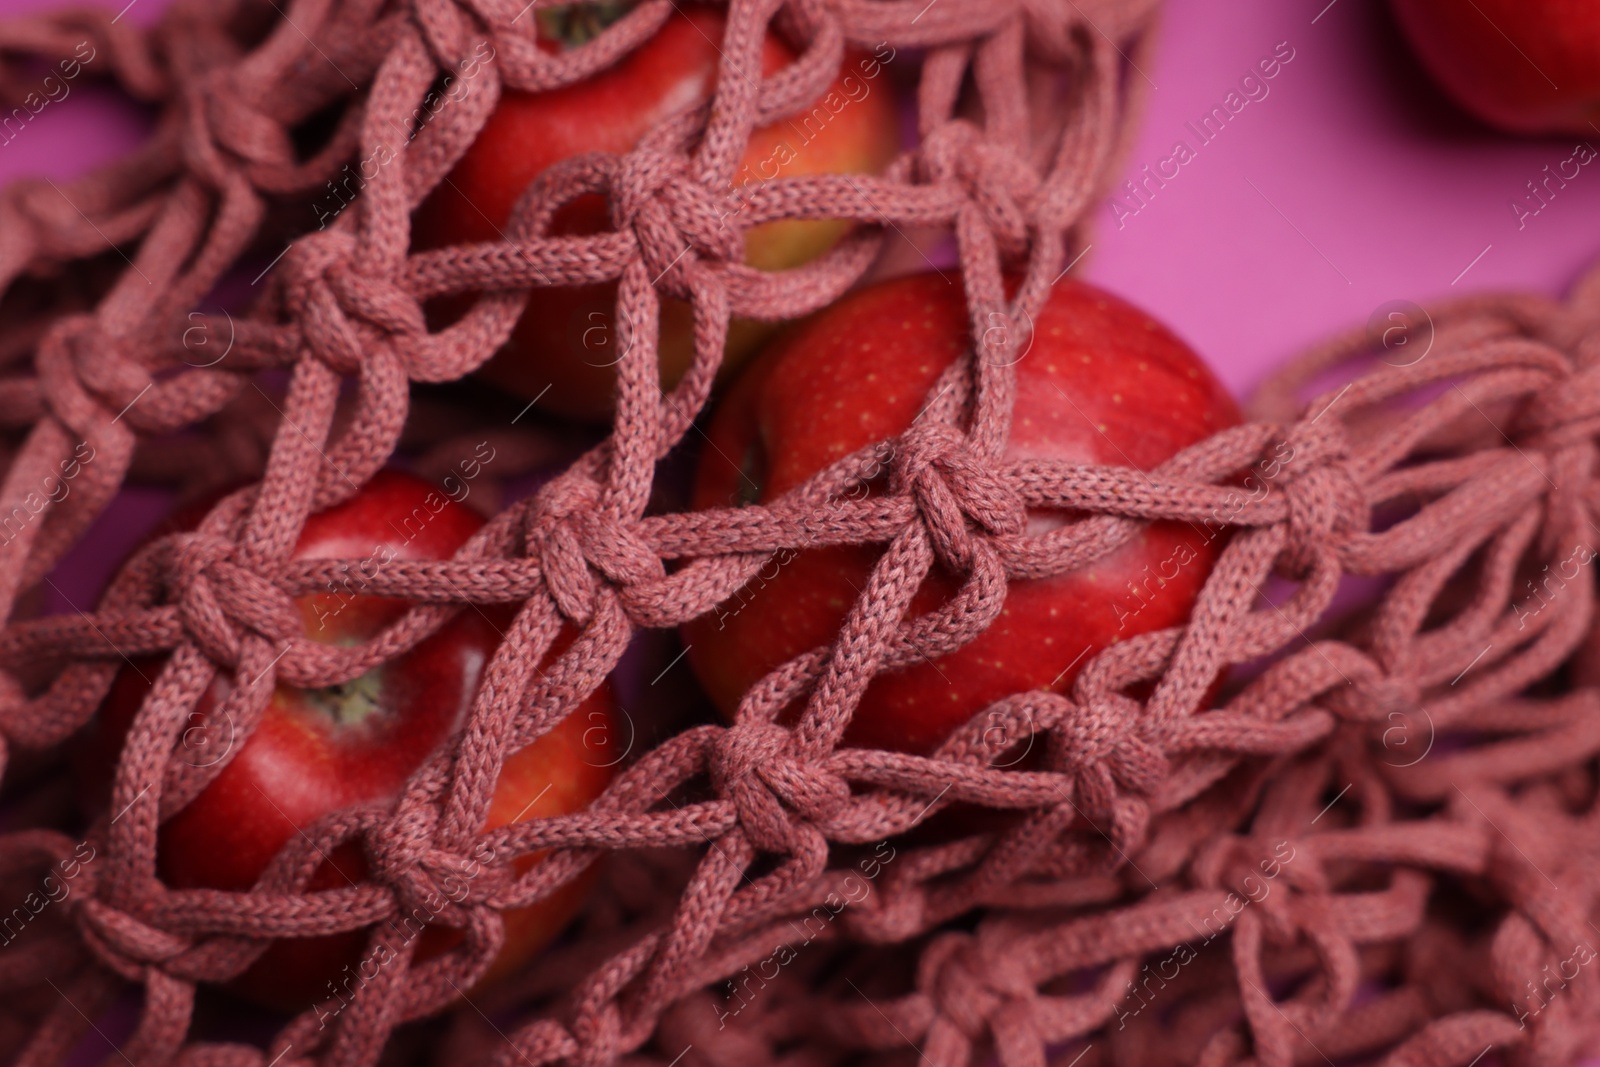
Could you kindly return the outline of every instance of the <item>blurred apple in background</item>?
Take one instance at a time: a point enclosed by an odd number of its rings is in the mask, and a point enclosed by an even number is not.
[[[624,153],[669,116],[705,103],[714,89],[726,16],[712,8],[692,7],[675,13],[652,38],[608,69],[574,85],[539,93],[505,92],[473,145],[415,214],[413,244],[420,249],[500,239],[515,203],[531,180],[559,161],[588,152]],[[615,316],[615,283],[534,288],[509,343],[480,373],[490,381],[559,414],[586,419],[606,419],[612,408],[619,338]],[[824,173],[877,173],[898,151],[898,120],[885,67],[895,53],[885,46],[873,54],[847,53],[843,69],[826,94],[808,112],[754,131],[723,206],[732,227],[743,202],[739,190],[777,178]],[[819,256],[846,234],[847,222],[787,220],[761,224],[745,235],[746,263],[766,271],[793,268]],[[660,346],[662,386],[669,388],[680,379],[692,360],[692,317],[687,303],[665,301]],[[557,235],[591,234],[610,230],[609,206],[600,195],[585,195],[558,211],[551,231]],[[770,332],[767,325],[737,318],[730,326],[724,365],[731,369]],[[762,48],[762,74],[769,75],[796,60],[794,51],[770,32]],[[465,301],[440,301],[446,315],[464,310]],[[570,43],[584,34],[569,27],[562,35]]]
[[[909,429],[941,371],[971,346],[961,276],[923,274],[857,291],[789,332],[753,362],[714,416],[700,460],[694,498],[697,509],[775,499],[846,454]],[[950,654],[881,674],[867,690],[846,735],[847,743],[915,752],[930,751],[991,701],[1035,687],[1064,691],[1093,652],[1124,638],[1183,622],[1223,543],[1216,528],[1161,521],[1083,570],[1010,583],[1003,612],[982,635]],[[1034,325],[1032,341],[1017,364],[1017,398],[1005,459],[1151,467],[1240,420],[1235,401],[1191,349],[1149,316],[1103,290],[1071,280],[1058,282]],[[731,600],[682,627],[692,665],[718,706],[731,717],[746,690],[769,671],[810,648],[831,643],[883,550],[878,545],[807,549],[770,566]],[[936,566],[912,602],[914,615],[932,610],[956,593],[957,579]],[[1036,531],[1063,524],[1070,516],[1042,511],[1029,515]]]
[[[1397,20],[1427,70],[1463,108],[1494,127],[1514,133],[1600,135],[1600,5],[1591,0],[1390,0]]]

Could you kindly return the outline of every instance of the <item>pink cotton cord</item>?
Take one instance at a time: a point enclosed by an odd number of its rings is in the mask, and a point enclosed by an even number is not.
[[[56,189],[25,180],[0,190],[0,286],[34,285],[5,324],[0,515],[14,515],[81,445],[95,449],[63,500],[46,504],[0,549],[0,760],[17,778],[89,719],[127,655],[172,653],[135,721],[79,881],[0,957],[1,1017],[28,1067],[58,1065],[127,983],[144,989],[127,1056],[194,1067],[372,1065],[402,1021],[451,1010],[436,1063],[831,1063],[860,1054],[959,1064],[1272,1064],[1388,1055],[1387,1063],[1469,1064],[1488,1048],[1527,1064],[1570,1064],[1600,1037],[1600,996],[1580,980],[1530,1002],[1528,991],[1590,941],[1599,888],[1596,691],[1557,682],[1588,654],[1596,599],[1589,570],[1536,598],[1527,576],[1597,546],[1600,270],[1563,302],[1510,293],[1431,307],[1432,349],[1403,367],[1359,328],[1304,353],[1257,393],[1254,423],[1222,432],[1149,472],[1004,460],[1017,348],[1126,154],[1157,6],[1143,1],[733,0],[714,103],[657,127],[633,153],[575,158],[531,183],[499,242],[410,253],[410,213],[461,158],[503,93],[567,86],[617,62],[673,16],[672,4],[648,0],[585,46],[553,54],[536,47],[534,13],[508,0],[297,0],[255,45],[231,38],[227,7],[191,0],[146,31],[101,12],[34,15],[0,23],[0,52],[54,63],[89,41],[88,72],[159,108],[155,133],[128,157]],[[697,436],[732,317],[785,320],[822,308],[858,281],[895,230],[933,226],[954,234],[973,336],[993,338],[942,374],[916,427],[891,443],[887,494],[847,496],[882,467],[880,445],[843,458],[779,500],[740,509],[651,513],[657,462]],[[367,591],[417,604],[362,647],[328,647],[305,638],[291,600],[345,577],[352,561],[288,560],[307,515],[345,499],[400,453],[446,469],[473,430],[410,386],[463,378],[505,343],[531,287],[617,280],[623,345],[612,433],[534,495],[503,510],[449,562],[396,562]],[[461,735],[417,770],[393,806],[335,813],[302,830],[249,893],[168,889],[154,877],[158,828],[216,776],[177,751],[187,716],[218,673],[250,678],[220,708],[246,740],[274,685],[334,685],[405,652],[470,603],[518,606]],[[886,548],[835,641],[786,662],[746,692],[734,725],[699,725],[636,752],[591,810],[483,830],[501,761],[548,730],[611,672],[637,628],[671,628],[726,601],[782,552],[849,543]],[[961,647],[997,616],[1008,584],[1090,565],[1155,521],[1216,522],[1234,531],[1186,626],[1125,640],[1088,659],[1067,693],[1021,692],[994,703],[928,757],[839,747],[854,708],[877,673]],[[455,950],[418,965],[411,944],[333,1018],[308,1004],[264,1050],[194,1036],[195,989],[239,974],[273,939],[367,928],[372,946],[440,878],[486,843],[498,856],[445,918],[468,933]],[[752,130],[809,108],[852,48],[886,44],[920,68],[917,144],[880,177],[786,176],[744,191],[737,217],[718,213]],[[190,493],[249,479],[198,527],[140,549],[87,614],[35,618],[26,598],[125,484],[152,479]],[[540,900],[599,863],[600,887],[574,933],[502,988],[472,994],[503,1026],[458,1003],[503,943],[499,909]],[[41,792],[25,824],[0,835],[0,887],[19,900],[76,846],[69,807]],[[850,218],[856,231],[811,265],[768,274],[739,262],[746,228],[780,218]],[[233,321],[230,356],[202,367],[182,342],[190,313],[230,270],[258,271],[288,243]],[[327,225],[286,242],[280,213],[318,202],[345,164],[392,155]],[[695,360],[670,394],[656,384],[661,298],[692,304]],[[611,198],[616,233],[549,237],[559,206],[596,191]],[[373,873],[364,885],[304,894],[327,849],[357,841]],[[508,407],[500,481],[549,451]],[[903,616],[934,565],[962,578],[957,596],[926,616]],[[1342,577],[1389,580],[1356,617],[1328,625]],[[416,127],[424,93],[477,57],[469,91]],[[110,240],[130,255],[96,296],[71,280]],[[775,75],[753,76],[769,24],[789,35],[801,58]],[[1239,501],[1238,476],[1292,448],[1263,498]],[[462,320],[430,332],[424,300],[476,292]],[[331,109],[328,141],[301,159],[289,130]],[[1032,740],[1027,763],[996,760],[994,728]],[[1044,535],[1025,532],[1025,507],[1082,516]],[[905,837],[978,807],[998,821]],[[1270,660],[1207,708],[1217,678]],[[779,944],[798,958],[758,983]],[[580,632],[560,657],[543,661],[564,626]],[[1030,71],[1065,88],[1030,96]]]

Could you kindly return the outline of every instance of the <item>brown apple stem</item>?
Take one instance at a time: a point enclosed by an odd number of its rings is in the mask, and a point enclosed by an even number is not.
[[[538,9],[535,14],[540,37],[557,41],[564,51],[576,48],[596,38],[606,29],[621,19],[633,9],[633,0],[598,0],[598,2],[573,4]]]

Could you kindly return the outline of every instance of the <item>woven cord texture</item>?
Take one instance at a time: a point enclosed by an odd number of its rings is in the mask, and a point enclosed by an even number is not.
[[[715,103],[658,128],[631,154],[575,158],[532,184],[499,242],[409,254],[409,214],[468,146],[503,90],[563,86],[613,62],[670,17],[669,0],[646,0],[592,43],[557,55],[540,50],[517,0],[296,0],[280,8],[180,1],[148,32],[104,13],[43,15],[0,23],[5,92],[90,41],[92,70],[154,108],[153,134],[129,156],[74,182],[18,181],[0,192],[0,420],[7,437],[0,514],[12,515],[87,444],[95,458],[0,551],[0,756],[20,806],[0,839],[0,881],[21,891],[80,844],[51,823],[50,754],[92,715],[126,656],[172,651],[139,714],[71,896],[0,957],[3,1035],[19,1066],[55,1065],[129,983],[144,994],[116,1061],[203,1067],[375,1064],[397,1026],[455,1004],[499,948],[498,908],[542,899],[608,852],[611,919],[550,952],[483,1023],[466,1007],[444,1062],[512,1064],[888,1062],[1042,1064],[1309,1063],[1380,1054],[1395,1064],[1466,1064],[1493,1045],[1514,1064],[1568,1064],[1598,1032],[1600,987],[1590,975],[1548,984],[1598,934],[1600,701],[1572,663],[1591,630],[1600,392],[1600,279],[1561,304],[1530,297],[1481,298],[1433,309],[1431,349],[1403,366],[1371,361],[1364,331],[1319,347],[1261,394],[1256,416],[1148,472],[1002,461],[1023,324],[1085,239],[1078,222],[1112,174],[1154,8],[1137,0],[732,0]],[[368,644],[333,648],[303,635],[291,600],[345,574],[342,562],[287,562],[306,515],[347,498],[426,420],[408,385],[462,378],[507,339],[529,287],[620,279],[618,407],[612,432],[531,498],[505,508],[451,562],[390,564],[367,589],[419,604]],[[892,445],[893,492],[857,498],[883,453],[853,454],[766,506],[682,514],[649,511],[658,461],[697,432],[730,317],[788,319],[823,306],[856,282],[897,227],[953,230],[978,349],[943,378],[916,430]],[[218,773],[181,753],[188,714],[219,671],[236,679],[223,713],[248,738],[274,685],[336,685],[416,643],[468,603],[520,605],[458,742],[420,768],[393,809],[345,812],[304,829],[250,893],[168,889],[154,877],[157,827]],[[548,730],[600,684],[638,628],[667,628],[715,608],[783,550],[855,542],[888,546],[836,642],[788,662],[746,695],[736,725],[693,727],[637,756],[591,811],[482,830],[500,760]],[[1233,532],[1187,626],[1122,641],[1091,660],[1067,695],[1032,691],[1001,700],[929,757],[837,747],[853,706],[876,672],[960,646],[995,618],[1007,580],[1083,567],[1160,518],[1202,523],[1221,515]],[[846,218],[861,224],[822,260],[774,275],[738,263],[716,216],[751,129],[809,106],[855,47],[887,42],[920,66],[917,145],[880,177],[783,177],[747,191],[738,229],[779,218]],[[497,861],[441,919],[468,932],[456,950],[412,967],[408,944],[333,1019],[308,1007],[260,1049],[192,1037],[196,985],[238,975],[272,939],[386,926],[487,841],[501,858],[546,851],[525,873]],[[190,487],[254,476],[191,533],[157,539],[128,562],[94,611],[32,618],[27,599],[130,476]],[[182,342],[187,316],[237,263],[270,259],[280,205],[306,203],[348,162],[392,147],[404,143],[325,229],[299,236],[268,271],[224,361],[202,367]],[[872,889],[727,1027],[726,982],[772,954],[878,842],[895,849]],[[670,394],[656,386],[656,316],[664,294],[693,303],[697,359]],[[899,835],[954,804],[1012,812],[989,830],[931,844]],[[556,206],[590,191],[609,195],[615,233],[546,237]],[[368,883],[302,894],[325,850],[359,841],[373,871]],[[914,591],[936,561],[963,576],[962,592],[931,616],[904,617]],[[471,91],[418,127],[419,109],[437,78],[478,59]],[[792,67],[752,80],[769,22],[803,47]],[[462,291],[481,294],[455,325],[430,333],[421,302]],[[998,765],[985,731],[1038,740],[1038,763]],[[1025,507],[1072,509],[1084,517],[1045,535],[1025,532]],[[1533,606],[1526,580],[1543,565],[1566,576]],[[316,118],[332,132],[308,155],[291,133]],[[546,670],[535,671],[566,623],[580,635]],[[263,371],[288,383],[281,407],[254,386]],[[981,117],[956,112],[964,83],[979,95]],[[1243,493],[1237,477],[1254,467],[1266,491]],[[1241,664],[1218,707],[1213,683]],[[1303,406],[1304,385],[1336,386]]]

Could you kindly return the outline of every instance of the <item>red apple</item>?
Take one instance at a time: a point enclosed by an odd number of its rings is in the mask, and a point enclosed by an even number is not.
[[[1600,6],[1588,0],[1459,0],[1392,0],[1394,15],[1426,68],[1459,104],[1485,122],[1510,132],[1532,134],[1569,133],[1589,137],[1600,120]]]
[[[935,379],[971,344],[960,276],[917,275],[859,290],[795,329],[754,362],[713,418],[697,474],[695,505],[700,509],[777,498],[843,455],[904,432],[922,409]],[[1065,689],[1090,654],[1122,639],[1185,620],[1220,548],[1217,528],[1160,521],[1084,570],[1010,583],[1002,613],[982,635],[949,655],[882,674],[869,686],[846,734],[846,743],[920,753],[930,751],[981,709],[1000,697],[1035,688]],[[1199,358],[1166,328],[1119,298],[1074,280],[1057,283],[1035,324],[1031,346],[1017,364],[1017,395],[1006,457],[1150,468],[1240,419],[1236,404]],[[714,700],[730,716],[751,684],[794,655],[831,642],[883,549],[876,545],[807,549],[766,570],[731,600],[682,627],[692,664]],[[936,567],[913,600],[913,613],[930,611],[955,594],[956,580]],[[1036,530],[1063,523],[1064,515],[1038,511],[1029,515]]]
[[[473,145],[415,215],[413,241],[418,249],[499,239],[517,198],[534,178],[557,162],[586,152],[625,152],[669,116],[704,103],[714,89],[725,17],[720,10],[695,6],[676,12],[649,41],[608,69],[578,84],[540,93],[505,92]],[[481,372],[488,380],[560,414],[587,419],[606,418],[612,410],[618,339],[614,319],[615,283],[534,290],[508,344]],[[778,177],[881,171],[897,150],[897,117],[885,68],[894,50],[882,49],[873,57],[848,53],[844,70],[811,112],[754,131],[723,208],[731,227],[743,203],[737,189]],[[793,268],[821,255],[845,234],[847,222],[788,220],[757,225],[745,235],[746,263],[766,271]],[[692,318],[686,302],[665,302],[659,347],[663,387],[669,388],[680,379],[692,360]],[[608,206],[603,197],[589,194],[565,206],[554,219],[554,234],[592,234],[610,229]],[[763,324],[737,319],[730,325],[724,364],[735,365],[768,333]],[[794,52],[769,32],[762,49],[762,72],[768,75],[794,61]]]
[[[184,742],[203,759],[232,758],[210,785],[160,828],[158,872],[171,887],[248,891],[278,851],[305,826],[338,809],[394,799],[410,774],[462,726],[483,671],[509,621],[509,612],[467,609],[404,655],[340,686],[315,690],[278,686],[255,733],[235,752],[229,752],[232,731],[212,713],[230,685],[220,676],[194,711]],[[293,557],[361,560],[368,573],[392,560],[447,560],[483,523],[476,514],[424,480],[382,470],[352,499],[308,518]],[[612,703],[608,687],[602,687],[548,734],[506,758],[492,798],[488,826],[581,810],[604,790],[619,759],[613,750]],[[339,935],[279,941],[233,983],[249,999],[289,1010],[304,1010],[317,1001],[349,995],[367,937],[361,930]],[[306,634],[315,640],[344,645],[370,639],[409,608],[404,600],[360,594],[360,579],[347,586],[298,598]],[[156,657],[119,673],[97,719],[87,766],[102,768],[85,788],[105,787],[106,771],[164,660]],[[487,977],[496,977],[520,964],[556,935],[575,911],[585,890],[580,880],[536,905],[504,912],[506,940]],[[334,849],[309,882],[308,892],[338,887],[363,880],[368,872],[361,848],[353,841]],[[419,932],[418,959],[437,955],[460,937],[435,923]],[[416,936],[425,916],[394,920],[403,936]],[[517,865],[523,871],[538,860],[529,857]]]

